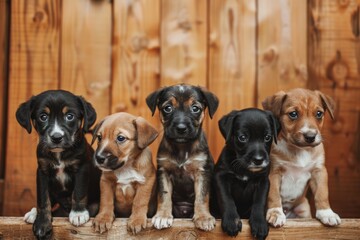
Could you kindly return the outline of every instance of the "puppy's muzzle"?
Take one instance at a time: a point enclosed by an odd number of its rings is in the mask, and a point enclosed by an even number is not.
[[[100,153],[96,152],[94,157],[95,157],[96,164],[100,169],[105,170],[114,170],[123,166],[126,163],[123,161],[119,162],[119,158],[118,157],[113,155],[110,153],[104,153],[106,152]]]
[[[62,142],[64,137],[64,135],[60,133],[57,132],[55,133],[51,135],[50,134],[50,139],[52,143],[58,144]]]
[[[317,135],[317,133],[312,131],[313,132],[309,132],[303,133],[303,135],[305,142],[310,143],[308,144],[314,143]]]

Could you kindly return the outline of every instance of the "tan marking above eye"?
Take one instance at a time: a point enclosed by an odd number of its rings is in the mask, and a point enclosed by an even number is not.
[[[65,106],[62,110],[62,111],[65,115],[69,110],[69,108]]]
[[[45,113],[49,114],[51,112],[50,109],[51,108],[45,107],[44,110]]]

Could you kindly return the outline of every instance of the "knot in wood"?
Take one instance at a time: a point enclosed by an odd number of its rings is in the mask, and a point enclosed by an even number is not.
[[[193,240],[198,239],[198,236],[195,230],[189,229],[185,229],[176,233],[175,239],[182,240],[182,239]]]

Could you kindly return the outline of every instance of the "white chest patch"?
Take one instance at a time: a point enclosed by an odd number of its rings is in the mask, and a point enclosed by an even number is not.
[[[65,166],[64,162],[60,161],[60,165],[56,166],[55,167],[56,171],[57,169],[56,175],[56,179],[59,181],[63,188],[63,190],[66,190],[65,185],[65,184],[68,178],[68,176],[64,170]]]
[[[121,190],[122,188],[123,193],[125,193],[126,189],[132,182],[136,182],[142,184],[146,183],[145,182],[145,177],[141,174],[132,168],[128,168],[126,169],[122,169],[114,172],[117,178],[117,183],[121,185]]]

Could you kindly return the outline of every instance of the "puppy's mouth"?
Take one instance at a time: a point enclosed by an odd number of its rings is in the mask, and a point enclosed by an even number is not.
[[[105,172],[113,171],[118,169],[124,166],[125,162],[126,161],[122,161],[114,165],[111,164],[110,166],[107,164],[100,164],[96,163],[97,167],[101,170]]]
[[[52,148],[51,147],[50,152],[56,153],[60,153],[64,151],[66,149],[59,147],[54,147],[56,148]]]

